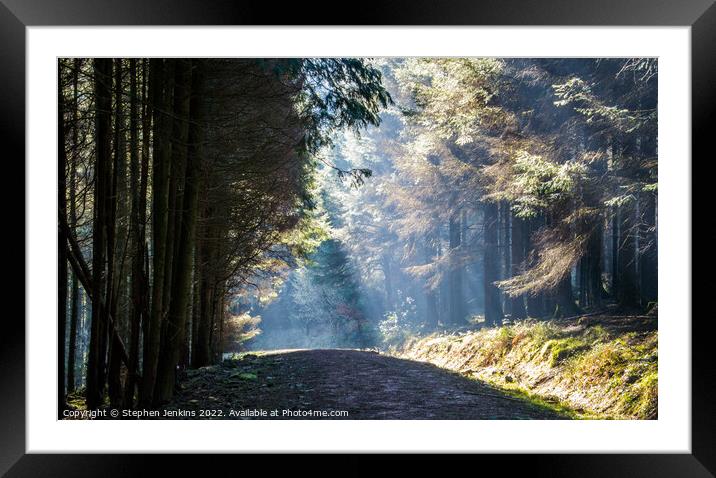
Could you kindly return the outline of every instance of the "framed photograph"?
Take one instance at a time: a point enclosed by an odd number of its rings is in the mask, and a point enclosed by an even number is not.
[[[695,313],[694,300],[708,297],[709,281],[692,280],[692,251],[699,237],[692,229],[693,207],[708,203],[707,174],[693,174],[712,134],[716,8],[711,0],[672,2],[504,1],[398,2],[337,16],[328,5],[278,8],[257,2],[112,2],[2,0],[3,128],[13,157],[25,158],[25,323],[8,319],[3,327],[0,468],[10,476],[125,476],[145,471],[150,454],[270,453],[475,453],[499,467],[511,453],[510,472],[557,476],[714,476],[714,381],[708,315]],[[189,459],[172,455],[171,464],[185,470]]]

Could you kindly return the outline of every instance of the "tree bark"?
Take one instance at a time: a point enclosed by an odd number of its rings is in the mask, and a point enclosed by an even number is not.
[[[618,279],[619,286],[617,292],[617,296],[620,306],[626,309],[631,309],[637,307],[639,303],[639,298],[636,280],[636,273],[637,269],[635,236],[636,232],[635,221],[636,211],[633,203],[628,203],[619,207],[618,217],[619,219],[618,254],[616,275]]]
[[[645,307],[658,300],[658,245],[657,222],[657,191],[642,191],[638,197],[641,204],[639,222],[639,272],[640,282],[639,286],[641,305]],[[655,135],[647,135],[642,138],[641,153],[646,160],[656,160],[658,155],[657,140]],[[656,181],[656,177],[650,177],[645,180]]]
[[[125,135],[123,105],[123,82],[122,59],[114,59],[114,93],[115,99],[114,120],[114,171],[112,180],[111,207],[113,212],[108,230],[109,250],[108,273],[110,314],[115,318],[115,325],[120,333],[125,327],[126,276],[124,272],[124,259],[128,236],[126,228],[126,206],[127,200]],[[113,335],[110,345],[110,357],[108,371],[108,390],[111,407],[116,408],[122,408],[123,393],[121,378],[121,359],[119,347]]]
[[[392,311],[395,310],[395,303],[392,283],[391,250],[386,253],[382,254],[381,260],[382,262],[382,268],[384,279],[386,310]]]
[[[73,157],[70,161],[69,212],[69,225],[73,230],[76,226],[77,217],[76,210],[76,189],[77,171],[76,164],[77,160],[76,156],[79,147],[78,142],[78,75],[81,64],[81,60],[77,57],[73,62],[72,81],[73,89],[72,112],[72,145]],[[73,272],[71,287],[70,331],[67,366],[67,394],[71,393],[75,390],[76,382],[75,375],[77,348],[77,338],[79,314],[79,286],[77,276]]]
[[[201,302],[202,282],[201,277],[202,271],[200,261],[199,247],[200,241],[198,237],[200,228],[198,223],[196,229],[194,259],[193,291],[192,296],[193,303],[192,308],[191,346],[189,360],[189,364],[195,367],[198,350],[198,339],[201,308]]]
[[[62,65],[60,60],[58,64],[58,76],[60,80],[58,86],[58,174],[59,178],[58,197],[58,296],[58,369],[58,418],[61,419],[66,408],[65,387],[65,359],[68,279],[67,256],[67,242],[60,226],[67,218],[67,204],[66,195],[67,191],[66,176],[66,170],[67,158],[65,140],[64,113],[65,108],[62,87]]]
[[[510,276],[512,267],[511,266],[511,249],[510,245],[511,241],[511,229],[510,218],[511,214],[509,204],[505,201],[499,202],[500,216],[500,224],[498,237],[500,242],[499,246],[500,256],[502,259],[502,268],[500,278],[504,279]],[[505,306],[509,311],[509,305],[507,301],[505,301]]]
[[[460,212],[453,214],[449,221],[450,268],[448,277],[449,281],[449,319],[451,323],[458,325],[464,324],[466,315],[463,292],[463,267],[461,259],[456,256],[456,251],[461,245],[461,229]]]
[[[439,321],[439,316],[437,295],[435,289],[427,289],[425,293],[426,299],[426,323],[432,328],[437,328]],[[425,258],[426,262],[431,263],[436,259],[436,251],[430,236],[425,238]]]
[[[513,212],[511,215],[511,239],[510,243],[511,259],[511,276],[513,277],[522,273],[523,271],[525,256],[525,229],[526,225],[524,220],[515,216]],[[524,296],[510,297],[510,311],[513,319],[524,319],[527,315],[525,305]]]
[[[178,232],[181,228],[182,192],[180,188],[184,181],[186,163],[188,122],[190,77],[185,64],[191,60],[183,59],[176,59],[169,62],[170,69],[167,73],[171,79],[174,91],[171,103],[171,135],[170,172],[168,176],[168,213],[166,231],[164,282],[162,286],[163,294],[162,300],[166,318],[171,307],[173,284],[174,265],[176,258],[177,243],[179,236]],[[162,327],[162,347],[167,336],[169,323],[165,321]],[[160,351],[160,362],[162,354]]]
[[[202,230],[201,238],[198,242],[199,285],[199,316],[194,356],[192,358],[193,367],[197,368],[208,365],[211,361],[210,342],[210,331],[212,323],[212,313],[211,306],[213,294],[214,282],[212,253],[213,243],[213,228],[209,225],[213,212],[210,207],[205,210],[203,215],[204,223]]]
[[[165,264],[170,259],[166,255],[169,190],[168,183],[170,168],[171,142],[170,144],[171,122],[167,113],[170,109],[173,84],[167,80],[171,75],[163,59],[150,59],[150,96],[152,105],[153,125],[153,166],[152,217],[153,267],[154,271],[151,306],[147,345],[144,354],[142,389],[140,396],[140,405],[147,408],[153,404],[155,384],[161,344],[161,331],[164,318],[164,302]]]
[[[543,218],[532,218],[525,222],[525,252],[526,250],[525,262],[526,266],[530,267],[534,265],[535,258],[531,252],[534,248],[533,234],[539,230],[540,226],[543,222]],[[540,293],[535,294],[527,294],[526,301],[528,317],[536,318],[540,318],[544,316],[546,307],[544,294]]]
[[[110,89],[112,70],[111,59],[97,58],[94,62],[96,109],[95,141],[96,145],[93,225],[92,286],[92,294],[96,299],[104,296],[106,285],[105,262],[107,250],[106,227],[111,171],[111,104]],[[106,360],[107,307],[92,307],[91,326],[87,373],[87,405],[90,410],[95,409],[101,404],[104,393],[105,381],[104,371]]]
[[[647,192],[642,195],[642,201],[644,205],[641,221],[641,236],[643,244],[641,248],[640,273],[641,280],[640,289],[642,306],[647,306],[658,299],[658,246],[656,228],[656,209],[657,197],[655,193]]]
[[[175,104],[175,122],[182,122],[175,129],[175,138],[174,157],[179,157],[178,150],[188,143],[189,145],[183,189],[182,208],[177,219],[178,237],[173,272],[173,282],[164,345],[159,363],[156,398],[158,402],[168,401],[173,394],[176,370],[184,343],[191,284],[192,256],[195,245],[195,232],[198,204],[201,156],[201,123],[203,119],[200,112],[201,100],[199,93],[191,94],[199,91],[202,73],[198,67],[192,79],[191,63],[188,59],[177,65]]]
[[[130,143],[129,147],[130,157],[130,187],[132,198],[132,206],[130,216],[130,228],[132,248],[130,320],[130,342],[129,361],[124,403],[126,407],[133,408],[137,381],[137,375],[139,363],[139,349],[140,327],[144,316],[146,320],[145,296],[144,245],[143,222],[140,218],[146,209],[146,172],[144,171],[146,163],[143,157],[143,163],[141,169],[139,164],[138,115],[138,106],[139,100],[137,83],[137,59],[130,59]]]
[[[490,202],[485,202],[483,206],[484,212],[484,277],[485,299],[485,323],[489,326],[498,326],[502,324],[503,314],[500,302],[500,296],[499,291],[494,282],[498,280],[499,268],[499,257],[497,247],[498,228],[497,230],[498,215],[497,204]]]
[[[560,282],[555,292],[554,297],[555,306],[553,314],[553,317],[569,317],[574,316],[580,313],[580,310],[575,303],[572,290],[571,277],[569,272]]]
[[[147,240],[147,201],[148,181],[152,124],[152,114],[150,88],[150,82],[149,59],[142,59],[142,100],[141,104],[142,114],[142,140],[141,157],[139,222],[141,230],[141,241],[143,252],[143,262],[144,266],[143,273],[142,308],[141,329],[143,358],[145,353],[149,348],[149,337],[151,293],[149,279],[150,263]],[[138,384],[140,400],[142,395],[142,384]]]
[[[603,247],[603,217],[600,216],[600,222],[594,228],[589,239],[587,269],[585,280],[587,281],[588,285],[586,296],[587,301],[586,305],[592,308],[596,308],[601,306],[603,293],[604,289],[602,283],[602,258],[601,256]]]

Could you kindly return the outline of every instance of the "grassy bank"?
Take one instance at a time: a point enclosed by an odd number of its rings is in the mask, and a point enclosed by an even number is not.
[[[656,322],[656,317],[616,317],[595,316],[565,321],[528,321],[498,328],[484,328],[470,331],[437,333],[422,337],[411,337],[400,345],[391,348],[390,353],[400,357],[428,362],[492,384],[537,401],[551,404],[580,418],[653,419],[657,417],[657,361],[658,356]]]

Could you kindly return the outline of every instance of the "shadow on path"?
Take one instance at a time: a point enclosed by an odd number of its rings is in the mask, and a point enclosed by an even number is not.
[[[472,380],[430,364],[402,359],[367,351],[344,349],[316,349],[312,350],[288,350],[249,354],[238,360],[226,360],[222,364],[197,370],[188,371],[174,400],[163,409],[170,410],[222,410],[221,415],[212,418],[255,418],[235,413],[241,410],[277,410],[279,415],[265,418],[313,419],[322,418],[304,411],[348,411],[348,417],[325,416],[329,419],[551,419],[568,419],[562,415],[524,400],[512,397],[482,382]]]

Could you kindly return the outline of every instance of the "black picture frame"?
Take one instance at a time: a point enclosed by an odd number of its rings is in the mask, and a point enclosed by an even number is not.
[[[454,0],[450,3],[426,0],[397,0],[383,3],[367,1],[356,4],[330,2],[292,3],[234,0],[123,0],[0,0],[0,50],[1,54],[0,121],[6,161],[25,165],[25,30],[27,26],[142,25],[451,25],[691,26],[692,106],[692,205],[709,205],[709,181],[703,165],[714,154],[707,149],[714,136],[716,41],[716,7],[713,0]],[[540,454],[511,456],[483,455],[473,463],[485,471],[505,469],[510,473],[523,471],[535,476],[630,477],[706,477],[716,475],[716,421],[714,413],[714,360],[711,351],[711,314],[698,314],[695,306],[692,315],[692,430],[691,454],[578,454],[558,455]],[[170,466],[186,473],[206,467],[207,457],[212,461],[212,469],[236,459],[230,456],[206,457],[131,455],[25,455],[25,324],[15,316],[6,317],[0,337],[0,472],[12,476],[141,476],[161,459],[164,474],[170,473]],[[705,275],[712,262],[700,260],[692,266],[692,306],[705,302],[714,280],[697,280],[699,268]],[[360,457],[352,456],[341,460],[342,471],[364,474],[371,468]],[[698,235],[692,230],[692,253],[716,239],[712,233]],[[297,467],[294,456],[289,462],[291,467]],[[17,231],[24,218],[15,223]],[[689,158],[684,158],[684,167],[688,167]],[[24,168],[17,177],[24,177]]]

